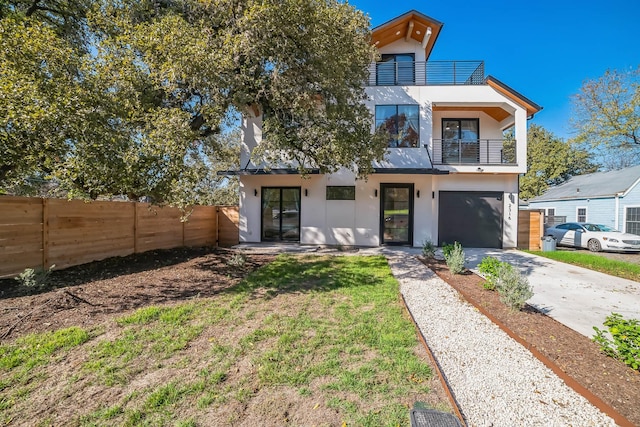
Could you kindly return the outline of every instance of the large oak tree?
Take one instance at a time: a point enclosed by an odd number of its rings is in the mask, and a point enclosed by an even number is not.
[[[269,162],[285,156],[293,163],[330,171],[346,166],[364,174],[370,171],[371,161],[384,155],[385,139],[370,135],[372,116],[363,104],[366,69],[376,52],[369,44],[368,18],[351,6],[332,0],[313,2],[303,0],[183,1],[110,0],[88,3],[77,0],[36,0],[1,3],[0,61],[4,64],[0,76],[0,147],[5,155],[0,158],[0,189],[27,177],[54,177],[70,194],[94,198],[99,195],[126,194],[130,197],[151,196],[155,201],[182,204],[204,197],[211,184],[211,170],[231,168],[237,160],[237,143],[229,145],[228,130],[237,125],[239,114],[269,111],[264,126],[269,136],[257,154]]]

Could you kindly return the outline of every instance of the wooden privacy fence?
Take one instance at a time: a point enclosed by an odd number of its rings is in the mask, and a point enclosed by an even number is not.
[[[148,203],[99,201],[89,203],[77,200],[48,199],[0,196],[0,278],[20,274],[25,268],[48,267],[54,265],[58,269],[115,256],[123,256],[156,249],[166,249],[184,246],[230,246],[238,243],[238,208],[233,206],[195,206],[185,222],[181,221],[182,213],[178,208],[152,206]]]
[[[544,215],[542,211],[536,210],[520,210],[518,218],[518,248],[530,250],[541,250],[541,240],[544,230]]]

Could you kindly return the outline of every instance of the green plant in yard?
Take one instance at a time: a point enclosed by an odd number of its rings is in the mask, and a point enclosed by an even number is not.
[[[442,246],[442,250],[444,258],[446,259],[451,253],[454,249],[454,244],[450,244],[445,242],[443,242]]]
[[[605,330],[601,330],[594,326],[596,334],[592,340],[600,345],[601,351],[611,357],[621,360],[627,365],[636,370],[640,370],[640,321],[636,319],[624,319],[619,313],[613,313],[606,318],[604,324],[612,338],[608,337]]]
[[[527,278],[521,274],[519,270],[506,262],[502,262],[498,268],[498,273],[496,281],[496,288],[500,296],[500,300],[510,308],[514,310],[521,310],[527,300],[533,296],[532,290]]]
[[[49,269],[44,269],[40,267],[35,269],[29,268],[26,269],[15,278],[22,286],[33,289],[37,290],[43,288],[47,283],[50,275],[56,265],[52,265]]]
[[[247,255],[243,253],[236,253],[227,261],[228,265],[233,267],[240,268],[244,267],[246,263],[247,259]]]
[[[432,258],[435,256],[436,248],[435,244],[430,240],[426,239],[428,240],[423,241],[422,250],[422,255],[426,258]]]
[[[498,259],[490,256],[486,256],[481,262],[478,266],[479,272],[485,277],[485,281],[483,284],[483,288],[490,290],[496,290],[496,283],[498,276],[499,270],[501,263]]]
[[[446,263],[450,271],[454,274],[461,274],[465,269],[464,265],[465,263],[465,254],[461,244],[455,241],[453,245],[447,245],[443,246],[443,251]]]

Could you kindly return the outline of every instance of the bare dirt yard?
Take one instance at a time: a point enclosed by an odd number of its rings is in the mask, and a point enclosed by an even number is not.
[[[124,257],[117,257],[52,272],[45,288],[35,295],[28,289],[21,286],[13,279],[0,280],[0,339],[5,340],[29,333],[55,330],[71,326],[90,327],[118,315],[145,306],[184,301],[200,297],[211,297],[237,283],[249,272],[275,259],[270,255],[252,255],[242,269],[228,265],[228,261],[234,252],[216,248],[204,247],[151,251]]]

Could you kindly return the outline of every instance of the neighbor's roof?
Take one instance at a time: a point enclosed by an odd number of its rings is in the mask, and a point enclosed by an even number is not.
[[[530,199],[530,202],[555,201],[562,200],[613,197],[617,194],[621,193],[625,193],[633,187],[640,179],[640,165],[618,170],[594,173],[572,177],[566,182],[548,189],[543,195]]]
[[[390,44],[398,40],[403,39],[407,40],[412,39],[421,43],[425,51],[426,59],[430,55],[443,24],[436,20],[415,10],[411,10],[387,22],[376,27],[372,31],[372,44],[379,48]]]

